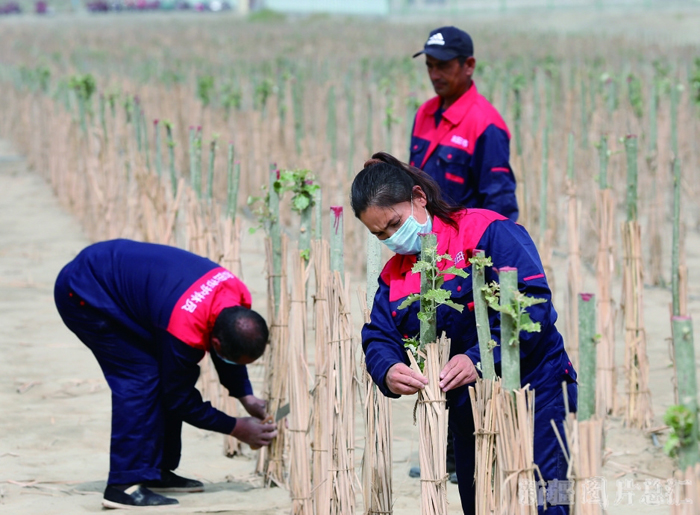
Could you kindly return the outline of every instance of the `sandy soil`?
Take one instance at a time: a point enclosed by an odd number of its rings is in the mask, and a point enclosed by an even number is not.
[[[0,141],[0,334],[0,514],[70,514],[102,511],[100,501],[107,474],[110,418],[110,392],[92,355],[62,324],[52,302],[52,283],[59,269],[89,242],[74,219],[58,205],[46,183],[36,174],[28,171],[22,158],[14,154],[9,142]],[[205,481],[205,493],[177,496],[182,504],[172,513],[256,513],[260,515],[289,513],[289,493],[280,488],[264,489],[253,475],[253,453],[230,460],[222,455],[221,436],[186,426],[183,432],[184,449],[180,473]],[[671,478],[673,465],[651,438],[639,431],[624,429],[620,420],[612,417],[607,423],[607,447],[611,453],[605,469],[609,514],[668,514],[669,506],[644,504],[644,480]],[[657,421],[673,400],[667,338],[670,334],[668,311],[669,291],[661,289],[646,289],[645,304],[653,400]],[[407,477],[408,468],[417,460],[417,431],[411,420],[413,399],[405,398],[394,402],[394,514],[418,513],[419,481]],[[259,236],[246,238],[243,247],[244,275],[259,306],[264,305],[263,260]],[[688,262],[691,273],[700,266],[700,236],[688,234]],[[618,480],[635,480],[632,502],[626,497],[616,505]],[[691,312],[700,320],[700,283],[691,275]],[[566,268],[563,256],[555,257],[556,284],[560,285],[558,299],[560,308]],[[457,487],[449,484],[450,513],[460,513]],[[251,374],[259,390],[261,367],[253,367]],[[587,271],[586,286],[592,287],[592,279]],[[359,430],[357,448],[364,446]],[[619,296],[619,284],[612,290]]]

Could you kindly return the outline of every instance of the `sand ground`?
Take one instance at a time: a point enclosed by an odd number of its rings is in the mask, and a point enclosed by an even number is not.
[[[7,141],[0,141],[0,404],[0,513],[34,515],[102,512],[100,501],[108,470],[110,414],[109,389],[93,356],[62,324],[53,304],[52,284],[60,268],[89,243],[75,219],[58,204],[49,187],[39,175],[29,170]],[[290,513],[289,493],[280,488],[262,489],[254,473],[253,453],[231,459],[223,457],[221,436],[185,426],[183,433],[183,456],[180,473],[206,482],[205,493],[177,496],[182,504],[168,513],[255,513],[261,515]],[[606,487],[610,514],[661,514],[670,512],[666,504],[649,504],[653,497],[645,494],[645,480],[671,478],[673,465],[648,435],[622,427],[621,419],[613,418],[606,423],[609,460],[605,467]],[[650,373],[655,414],[659,426],[664,409],[673,402],[667,338],[670,334],[668,311],[670,294],[666,289],[646,289],[645,310],[651,368]],[[411,420],[413,399],[404,398],[394,402],[394,514],[418,513],[419,481],[407,477],[408,468],[417,458],[417,430]],[[242,252],[244,275],[259,306],[264,305],[263,258],[259,236],[245,238]],[[695,233],[688,234],[688,262],[691,273],[700,267],[700,237]],[[690,311],[700,320],[700,283],[690,275]],[[564,258],[555,256],[556,284],[560,285],[557,298],[561,300],[566,268]],[[620,480],[635,480],[633,497],[616,502]],[[461,513],[456,485],[447,486],[451,513]],[[258,389],[262,370],[253,366],[251,374]],[[362,449],[362,433],[358,433],[357,448]],[[593,285],[589,274],[585,284]],[[612,290],[619,296],[619,284]]]

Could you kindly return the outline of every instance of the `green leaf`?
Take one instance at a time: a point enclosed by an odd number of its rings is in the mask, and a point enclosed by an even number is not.
[[[293,208],[297,211],[301,212],[308,208],[310,204],[310,198],[305,195],[297,195],[293,200]]]
[[[665,443],[663,449],[666,454],[671,457],[675,458],[681,445],[679,440],[677,436],[672,432],[669,435],[668,439]]]
[[[451,297],[451,292],[447,290],[439,289],[431,289],[423,295],[424,299],[438,303],[443,303]]]
[[[465,279],[469,277],[469,274],[462,268],[457,268],[456,266],[452,266],[442,271],[442,274],[449,274],[457,276]]]
[[[450,300],[445,301],[440,304],[448,306],[456,310],[461,313],[463,312],[464,306],[460,304],[458,304]]]
[[[436,278],[435,279],[435,287],[438,288],[442,288],[443,285],[445,280],[444,277],[445,276],[440,275]]]
[[[406,308],[415,302],[420,300],[420,295],[418,294],[410,294],[398,307],[398,309],[404,309]]]
[[[425,323],[429,323],[432,319],[431,315],[428,313],[421,311],[420,311],[417,316],[419,320]]]
[[[428,262],[419,260],[413,265],[412,270],[413,273],[419,273],[430,270],[432,268],[432,264]]]

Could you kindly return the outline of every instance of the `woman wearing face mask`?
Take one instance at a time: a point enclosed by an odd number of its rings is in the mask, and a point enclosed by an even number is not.
[[[414,394],[427,383],[427,378],[410,369],[402,340],[419,333],[418,302],[402,310],[397,308],[410,293],[420,293],[420,277],[411,271],[421,249],[420,233],[436,233],[439,254],[449,253],[454,262],[442,261],[437,266],[444,268],[454,265],[471,271],[469,260],[476,248],[492,259],[493,267],[486,269],[486,283],[497,280],[497,269],[508,266],[517,268],[519,290],[529,295],[547,300],[528,309],[531,319],[541,324],[541,332],[520,334],[522,385],[528,384],[536,391],[534,459],[544,480],[565,480],[567,464],[549,420],[555,421],[562,435],[565,412],[562,382],[567,381],[570,410],[576,410],[576,374],[564,349],[563,340],[555,326],[557,315],[551,303],[551,293],[534,243],[523,227],[494,212],[481,209],[464,209],[447,204],[441,198],[437,183],[425,173],[385,153],[376,153],[354,180],[351,189],[351,203],[355,216],[395,254],[381,272],[370,321],[363,327],[362,338],[368,371],[384,395],[391,397]],[[453,434],[457,473],[464,514],[474,513],[474,427],[467,386],[476,380],[480,358],[473,304],[472,279],[470,275],[467,279],[454,277],[445,281],[443,288],[451,291],[452,300],[465,306],[463,313],[442,305],[437,311],[437,333],[445,332],[451,340],[450,359],[440,374],[440,387],[447,393],[450,429]],[[495,341],[500,342],[500,320],[497,312],[489,310],[491,333]],[[568,506],[548,506],[547,513],[551,515],[569,513]],[[497,374],[500,374],[500,346],[493,351]]]

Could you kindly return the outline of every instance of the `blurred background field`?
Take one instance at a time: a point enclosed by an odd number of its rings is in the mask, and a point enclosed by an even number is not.
[[[546,197],[550,214],[563,210],[568,133],[574,133],[576,180],[583,206],[594,209],[593,187],[598,166],[597,144],[603,134],[609,138],[611,183],[623,203],[625,157],[618,139],[632,133],[639,137],[640,215],[654,225],[649,243],[664,236],[658,223],[670,210],[668,163],[675,146],[686,173],[697,173],[700,151],[697,145],[700,96],[699,5],[640,2],[634,5],[584,9],[539,8],[506,14],[479,12],[452,17],[339,18],[320,14],[302,17],[261,10],[246,20],[232,12],[216,15],[111,13],[103,15],[59,16],[52,19],[25,16],[1,20],[0,77],[28,95],[45,97],[62,108],[66,123],[77,120],[80,106],[70,79],[89,74],[95,81],[86,109],[98,133],[122,119],[152,140],[154,119],[172,122],[177,175],[189,176],[189,128],[201,127],[204,146],[218,138],[214,194],[225,192],[226,144],[232,142],[241,168],[241,201],[258,194],[272,162],[283,168],[309,168],[323,185],[324,205],[345,203],[350,179],[372,152],[385,149],[404,159],[415,108],[433,94],[421,59],[411,60],[431,28],[441,23],[454,23],[471,32],[475,42],[477,87],[500,111],[512,132],[512,160],[518,181],[522,212],[520,220],[536,238],[540,229],[543,158],[549,176]],[[687,174],[683,189],[688,199],[698,199],[698,181]],[[687,226],[698,224],[698,205],[686,202]],[[548,219],[556,247],[563,235],[557,216]],[[664,282],[661,264],[654,262],[650,277],[656,285]],[[672,131],[671,98],[674,91],[678,93],[677,121]],[[548,135],[547,155],[543,155],[545,130]]]

